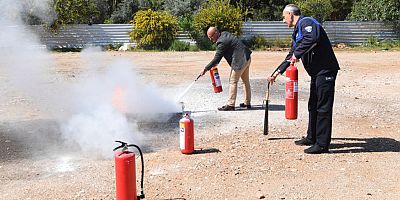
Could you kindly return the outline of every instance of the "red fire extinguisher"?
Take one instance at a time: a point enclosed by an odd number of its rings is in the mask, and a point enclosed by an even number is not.
[[[285,115],[286,119],[292,120],[297,119],[298,111],[298,71],[293,62],[291,62],[290,66],[287,68],[286,73],[286,84],[285,111]]]
[[[210,74],[213,87],[215,93],[219,93],[222,92],[222,86],[220,78],[217,67],[212,67],[210,70]]]
[[[120,141],[114,141],[122,144],[112,150],[115,151],[114,155],[115,161],[116,183],[116,200],[135,200],[144,199],[145,197],[143,190],[144,167],[144,163],[142,151],[137,145],[131,144],[128,145],[127,143]],[[133,147],[137,148],[140,154],[142,164],[141,185],[141,191],[140,195],[137,195],[136,184],[136,175],[135,154],[127,149],[129,147]],[[121,148],[123,150],[117,150]]]
[[[186,113],[180,121],[180,149],[183,154],[190,154],[194,152],[194,123],[193,119],[190,118],[189,113]]]

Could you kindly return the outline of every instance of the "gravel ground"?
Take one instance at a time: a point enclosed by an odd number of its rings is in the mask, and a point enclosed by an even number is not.
[[[179,108],[169,115],[155,113],[147,118],[139,118],[135,115],[127,115],[127,122],[144,137],[141,143],[145,153],[145,189],[146,199],[174,199],[178,200],[207,199],[400,199],[400,105],[397,90],[400,86],[399,52],[360,52],[335,50],[342,69],[338,74],[334,110],[333,137],[330,153],[319,155],[307,155],[303,153],[304,147],[295,146],[292,142],[305,134],[307,122],[307,107],[309,78],[299,63],[299,119],[292,121],[284,120],[284,77],[279,77],[278,82],[271,87],[270,106],[270,135],[262,135],[264,113],[262,104],[266,89],[266,77],[282,60],[286,53],[282,51],[253,53],[251,69],[252,99],[253,109],[227,112],[220,112],[215,109],[225,104],[227,97],[229,70],[224,60],[219,67],[224,93],[214,94],[208,76],[200,78],[181,99],[195,122],[195,155],[182,155],[179,150]],[[51,53],[50,57],[53,61],[50,73],[44,75],[51,86],[45,92],[33,89],[33,93],[46,93],[38,103],[32,96],[21,92],[4,72],[5,64],[0,60],[1,71],[0,102],[0,199],[115,199],[115,175],[111,148],[109,157],[99,155],[96,150],[79,148],[78,144],[67,141],[59,125],[58,111],[48,106],[47,98],[66,92],[65,88],[58,88],[59,83],[74,84],[82,74],[90,74],[92,70],[81,66],[92,60],[81,60],[82,53]],[[185,89],[213,56],[214,52],[104,52],[99,55],[105,67],[98,67],[99,71],[106,71],[109,63],[116,59],[127,59],[136,65],[132,69],[142,83],[158,88],[171,99]],[[240,87],[237,104],[241,103],[243,96]],[[143,93],[137,92],[139,100]],[[96,143],[96,136],[90,142]]]

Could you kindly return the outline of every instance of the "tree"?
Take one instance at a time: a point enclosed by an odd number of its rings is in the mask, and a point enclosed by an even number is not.
[[[330,20],[339,21],[345,20],[350,12],[351,12],[351,9],[355,0],[331,0],[331,3],[333,7],[333,10],[330,17]]]
[[[93,0],[54,0],[53,5],[54,9],[57,14],[57,19],[52,23],[51,28],[56,29],[61,26],[68,24],[78,24],[85,23],[91,24],[94,18],[96,18],[99,13]]]
[[[165,0],[165,2],[163,8],[167,11],[168,11],[175,16],[180,17],[187,17],[192,15],[199,9],[201,5],[205,0]]]
[[[316,19],[321,22],[326,21],[324,20],[329,19],[330,16],[333,11],[333,7],[330,1],[324,0],[298,0],[297,3],[303,15],[310,16]]]
[[[111,0],[103,1],[105,0],[93,0],[93,1],[96,6],[97,12],[98,10],[98,15],[97,15],[92,19],[94,24],[101,24],[105,22],[105,20],[109,19],[112,13],[113,5]]]
[[[232,5],[238,4],[241,8],[243,16],[245,21],[254,21],[275,20],[281,20],[282,18],[282,11],[285,5],[290,4],[288,3],[293,3],[293,0],[229,0]]]
[[[147,9],[158,10],[162,10],[164,4],[164,0],[138,0],[140,10],[141,9]]]
[[[353,20],[366,21],[398,21],[400,18],[400,0],[360,0],[355,2],[352,8],[352,11],[347,19]]]
[[[118,6],[117,10],[116,10],[112,13],[111,18],[112,23],[129,23],[133,18],[134,13],[138,11],[138,2],[135,0],[123,0]]]

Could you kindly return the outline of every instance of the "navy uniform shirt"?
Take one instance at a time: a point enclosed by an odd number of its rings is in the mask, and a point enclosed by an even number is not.
[[[314,19],[310,17],[306,17],[300,16],[300,17],[294,28],[292,36],[292,44],[291,49],[287,56],[285,60],[279,67],[279,73],[283,73],[290,64],[287,60],[289,60],[292,56],[294,54],[296,58],[301,58],[303,64],[307,73],[311,76],[339,70],[339,65],[332,48],[331,44],[327,35],[325,31],[322,26]]]

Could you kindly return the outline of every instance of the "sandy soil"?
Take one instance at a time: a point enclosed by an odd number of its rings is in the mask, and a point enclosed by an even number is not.
[[[304,135],[307,127],[307,107],[309,78],[299,63],[299,119],[294,121],[284,120],[284,80],[282,76],[271,89],[270,120],[270,135],[262,135],[264,110],[261,106],[266,90],[266,77],[284,58],[286,52],[253,52],[251,68],[251,80],[253,96],[253,109],[219,113],[216,108],[226,104],[229,69],[224,60],[219,67],[224,89],[222,94],[213,94],[208,75],[198,80],[183,98],[186,111],[191,111],[195,124],[195,140],[196,154],[184,155],[179,152],[179,139],[178,116],[161,126],[140,129],[150,136],[145,147],[145,177],[144,188],[146,199],[299,199],[400,199],[400,108],[398,87],[400,89],[400,52],[358,52],[337,50],[336,54],[342,69],[338,74],[334,109],[333,138],[329,154],[307,155],[303,153],[304,147],[294,145],[293,141]],[[11,88],[2,85],[0,103],[0,199],[115,199],[115,176],[113,159],[93,157],[89,153],[69,150],[64,144],[54,119],[49,118],[41,108],[33,106],[32,102]],[[127,58],[136,64],[139,76],[146,82],[156,84],[162,88],[185,89],[213,56],[213,52],[105,52],[104,56],[108,62],[116,58]],[[74,81],[73,77],[85,71],[81,66],[80,53],[52,53],[56,67],[55,73],[63,76],[66,81]],[[239,88],[237,104],[243,99],[242,92]],[[8,77],[0,76],[0,81],[6,81]]]

